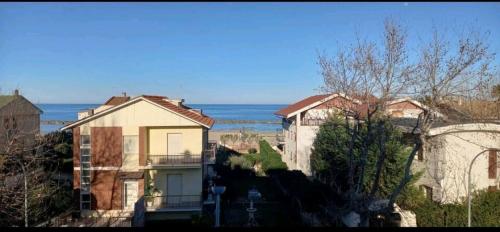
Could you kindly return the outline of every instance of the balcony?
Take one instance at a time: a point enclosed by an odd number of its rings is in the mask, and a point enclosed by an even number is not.
[[[217,142],[212,140],[208,142],[208,149],[206,149],[203,151],[204,157],[204,163],[207,164],[215,164],[216,157],[215,157],[217,149]]]
[[[183,167],[200,168],[202,161],[202,156],[199,154],[189,154],[169,155],[165,155],[149,154],[148,157],[148,161],[147,166],[151,168],[172,167]]]
[[[146,211],[166,212],[167,211],[197,211],[202,209],[202,204],[201,195],[168,195],[164,196],[154,196],[146,198]]]
[[[326,122],[328,120],[324,119],[302,119],[301,122],[301,126],[319,126]]]

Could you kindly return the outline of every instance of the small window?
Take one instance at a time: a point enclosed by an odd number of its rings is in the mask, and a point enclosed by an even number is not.
[[[138,154],[138,136],[123,136],[123,150],[124,154]]]
[[[90,135],[81,135],[81,146],[84,147],[90,147]]]
[[[432,200],[433,198],[433,191],[432,187],[431,187],[424,185],[420,185],[420,189],[424,191],[424,194],[427,199]]]
[[[81,163],[82,162],[90,162],[90,156],[86,155],[82,155]]]
[[[496,179],[497,177],[497,173],[498,167],[497,150],[489,150],[488,165],[488,175],[489,179]]]
[[[88,184],[82,183],[81,186],[81,191],[85,192],[89,192],[90,190],[90,184]]]
[[[424,159],[423,149],[421,146],[417,152],[418,161],[423,161]]]
[[[84,156],[89,156],[90,154],[90,148],[81,148],[81,155]]]
[[[89,202],[90,202],[90,194],[83,194],[81,195],[82,197],[82,202],[86,201]]]
[[[82,202],[82,210],[90,210],[90,202]]]
[[[82,176],[88,177],[89,175],[90,177],[90,170],[82,170]]]

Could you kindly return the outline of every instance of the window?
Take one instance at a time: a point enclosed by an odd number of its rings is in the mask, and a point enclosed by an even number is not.
[[[123,166],[137,166],[139,162],[139,158],[138,153],[139,153],[138,144],[138,136],[123,136],[123,163],[122,161]]]
[[[431,187],[424,185],[420,185],[420,189],[424,191],[424,195],[425,195],[427,199],[432,200],[433,198],[433,191],[432,187]]]
[[[12,127],[13,129],[17,129],[17,123],[16,118],[12,117],[12,121],[13,123]]]
[[[91,170],[90,172],[91,164],[91,146],[90,135],[80,135],[80,163],[81,167],[80,188],[80,210],[91,210],[91,197],[90,193],[91,189],[90,190],[91,184]]]
[[[497,177],[498,164],[497,159],[497,150],[489,150],[488,165],[488,175],[489,179],[496,179]]]
[[[138,136],[123,136],[123,150],[124,154],[138,154]]]
[[[89,147],[90,149],[90,135],[82,135],[80,136],[81,140],[80,140],[81,142],[81,147]]]
[[[420,147],[417,153],[418,162],[419,161],[423,161],[424,159],[423,149],[424,148]]]

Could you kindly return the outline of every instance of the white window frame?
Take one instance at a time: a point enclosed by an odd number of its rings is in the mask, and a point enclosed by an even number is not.
[[[89,135],[80,135],[80,190],[80,210],[91,210],[91,169],[90,171],[91,165],[91,153],[92,155],[91,146],[91,136]],[[82,156],[83,158],[83,150],[88,150],[88,154],[84,155],[89,158],[88,159],[88,160],[84,162]],[[88,144],[83,144],[83,138],[84,136],[88,136]],[[83,185],[87,186],[88,191],[83,191],[82,185],[83,187]],[[88,200],[83,200],[83,195],[88,195]],[[84,204],[88,204],[88,208],[84,209],[83,206]],[[84,172],[88,172],[88,175],[84,175]],[[84,181],[84,178],[88,178],[88,181]],[[88,168],[84,168],[84,166],[87,166],[88,164]]]
[[[139,136],[137,135],[126,135],[122,136],[122,164],[124,163],[126,155],[139,155]],[[125,150],[125,138],[128,137],[135,137],[136,139],[136,143],[137,151],[134,153],[126,153]],[[139,165],[139,163],[136,164]]]

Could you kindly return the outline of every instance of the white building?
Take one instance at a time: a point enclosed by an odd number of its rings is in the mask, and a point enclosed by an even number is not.
[[[361,101],[350,98],[342,94],[327,94],[325,95],[317,95],[309,97],[280,110],[274,114],[282,117],[282,121],[284,140],[284,149],[281,161],[285,162],[290,170],[301,170],[307,177],[312,175],[310,162],[311,148],[320,126],[330,114],[342,109],[354,109],[361,105]]]
[[[474,189],[499,189],[499,163],[497,157],[500,153],[495,150],[500,148],[500,122],[475,123],[460,112],[448,107],[442,109],[437,113],[438,119],[429,133],[429,144],[418,153],[412,168],[414,172],[424,170],[423,175],[416,184],[425,190],[428,197],[436,201],[447,202],[459,201],[465,197],[467,192],[467,174],[469,165],[475,155],[482,151],[486,152],[476,160],[472,172],[472,181]],[[284,140],[282,158],[290,170],[299,170],[308,176],[312,176],[310,158],[312,145],[321,124],[323,123],[330,113],[340,110],[355,111],[362,113],[360,109],[367,105],[360,101],[340,94],[311,96],[274,113],[282,118]],[[405,131],[411,131],[415,124],[419,114],[428,108],[417,101],[407,98],[387,102],[385,113],[392,118],[394,123]]]

